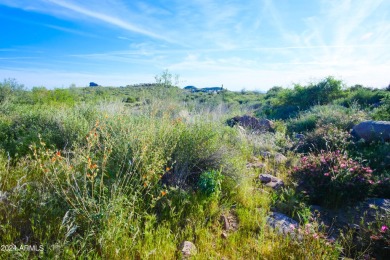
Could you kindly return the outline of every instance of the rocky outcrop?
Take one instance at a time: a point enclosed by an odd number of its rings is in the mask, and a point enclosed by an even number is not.
[[[265,186],[270,187],[276,190],[284,186],[284,182],[280,179],[272,175],[268,174],[260,174],[259,177],[260,182],[263,184],[265,184]]]
[[[232,127],[236,125],[241,126],[248,129],[261,132],[270,132],[274,131],[273,125],[272,121],[271,121],[267,119],[262,119],[260,120],[254,117],[246,115],[242,116],[237,116],[228,120],[227,119],[227,124]]]
[[[274,157],[275,162],[278,164],[282,164],[286,162],[288,160],[287,157],[280,153],[276,153]]]
[[[197,249],[195,245],[191,242],[189,241],[185,241],[180,245],[179,249],[182,255],[182,259],[187,259],[197,254]]]
[[[368,142],[375,141],[375,140],[390,141],[390,122],[388,121],[364,121],[354,126],[351,134],[357,138],[361,138]]]
[[[271,212],[269,216],[267,218],[267,225],[276,230],[279,234],[286,235],[294,235],[295,231],[298,227],[299,226],[298,222],[287,216],[281,213],[275,212]]]

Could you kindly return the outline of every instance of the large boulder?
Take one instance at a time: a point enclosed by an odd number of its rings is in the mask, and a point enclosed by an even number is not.
[[[267,119],[262,119],[260,120],[254,117],[246,115],[243,116],[237,116],[228,120],[227,119],[227,124],[232,127],[236,125],[252,130],[264,132],[273,131],[273,122]]]
[[[356,137],[364,139],[364,140],[369,142],[377,140],[388,141],[390,141],[390,122],[388,121],[364,121],[354,126],[351,134],[355,136]]]

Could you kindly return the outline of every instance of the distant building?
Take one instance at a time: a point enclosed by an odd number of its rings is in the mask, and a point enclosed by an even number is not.
[[[218,93],[222,91],[223,89],[223,87],[211,87],[209,88],[204,88],[200,89],[200,91],[208,93]]]
[[[201,89],[194,87],[196,86],[187,86],[183,88],[186,90],[188,90],[192,92],[197,92],[214,93],[218,93],[222,91],[223,89],[223,87],[215,87],[203,88],[199,88]]]
[[[94,82],[90,82],[89,85],[91,87],[95,87],[100,86],[98,84]]]
[[[183,88],[186,90],[188,90],[192,92],[196,92],[199,90],[194,86],[187,86]]]

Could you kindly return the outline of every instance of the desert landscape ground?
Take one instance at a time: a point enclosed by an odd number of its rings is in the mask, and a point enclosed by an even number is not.
[[[50,90],[40,86],[28,90],[14,80],[6,79],[0,85],[0,229],[1,259],[8,259],[228,259],[390,259],[390,89],[373,89],[360,85],[348,86],[332,76],[306,86],[296,85],[292,88],[275,87],[264,93],[249,91],[192,92],[174,86],[169,73],[164,73],[155,84],[120,87],[74,87]]]

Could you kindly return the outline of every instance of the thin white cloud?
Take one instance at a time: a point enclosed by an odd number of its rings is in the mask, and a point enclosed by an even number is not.
[[[126,8],[126,6],[117,0],[109,0],[105,1],[103,0],[98,4],[94,1],[83,1],[83,3],[78,3],[74,1],[52,0],[37,0],[33,1],[21,0],[0,0],[0,4],[22,9],[28,11],[40,12],[67,19],[78,20],[82,19],[84,17],[93,18],[101,22],[103,22],[130,32],[146,36],[151,38],[165,41],[171,43],[177,43],[174,39],[158,32],[153,29],[145,28],[149,25],[153,23],[145,23],[145,19],[141,21],[139,19],[143,14],[137,15]],[[105,10],[96,10],[96,8],[102,5],[106,6]],[[131,16],[137,16],[132,23]],[[94,20],[83,19],[93,23]],[[143,23],[143,27],[139,25]]]
[[[96,34],[89,33],[81,31],[68,28],[60,26],[53,25],[49,24],[42,24],[42,25],[47,27],[50,28],[61,31],[78,35],[83,36],[95,38],[98,37]]]
[[[161,35],[155,33],[142,28],[136,25],[121,19],[117,17],[111,16],[106,14],[93,11],[78,5],[59,0],[46,0],[57,5],[73,11],[81,14],[87,16],[98,19],[104,22],[117,26],[126,30],[134,32],[148,36],[154,38],[170,42],[173,42],[172,39],[166,38],[165,36]]]

